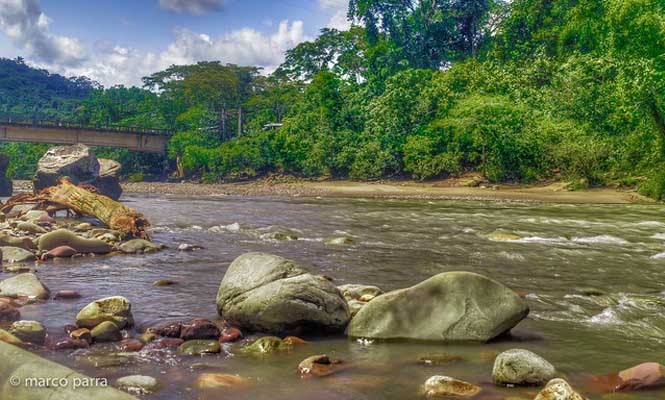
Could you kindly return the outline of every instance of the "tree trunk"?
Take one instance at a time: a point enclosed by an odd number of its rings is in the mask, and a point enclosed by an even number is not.
[[[97,218],[111,229],[117,230],[129,236],[148,239],[148,234],[144,231],[150,224],[142,214],[110,198],[71,183],[68,179],[63,178],[57,186],[53,186],[43,189],[39,194],[35,195],[24,193],[10,198],[0,211],[7,212],[17,205],[30,204],[36,203],[36,208],[52,212],[65,209],[71,210],[79,214]]]
[[[237,136],[238,138],[242,136],[243,128],[243,110],[241,106],[238,109],[238,113],[237,132]]]
[[[222,108],[220,114],[220,129],[221,139],[224,140],[226,139],[226,112],[225,108]]]

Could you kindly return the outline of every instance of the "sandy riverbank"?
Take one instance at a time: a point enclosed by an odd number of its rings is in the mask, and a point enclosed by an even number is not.
[[[211,195],[300,197],[352,197],[375,198],[424,198],[527,202],[612,204],[653,203],[653,201],[630,190],[612,189],[607,188],[570,191],[565,189],[566,185],[560,182],[533,186],[517,185],[502,185],[471,187],[467,186],[465,181],[452,179],[427,182],[401,181],[357,182],[342,180],[309,181],[292,178],[272,178],[239,183],[218,184],[180,183],[125,183],[122,188],[128,193],[142,193],[188,195],[202,196]]]

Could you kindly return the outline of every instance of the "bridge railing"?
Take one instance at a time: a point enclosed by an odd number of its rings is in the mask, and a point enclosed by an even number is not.
[[[161,129],[115,125],[104,126],[100,125],[88,125],[62,121],[28,120],[23,119],[19,120],[14,120],[10,118],[0,119],[0,125],[10,126],[27,127],[55,128],[62,129],[80,130],[81,129],[112,133],[138,133],[151,135],[168,136],[172,136],[173,132],[165,129]]]

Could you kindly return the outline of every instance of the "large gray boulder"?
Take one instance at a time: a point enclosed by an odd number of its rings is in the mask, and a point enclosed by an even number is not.
[[[378,296],[361,309],[348,326],[348,336],[384,340],[407,339],[429,341],[488,341],[508,331],[528,315],[529,309],[527,303],[516,293],[502,284],[478,274],[467,272],[449,272],[439,274],[412,287],[391,292]]]
[[[50,148],[38,161],[37,170],[33,180],[34,186],[34,191],[38,192],[47,187],[57,185],[59,177],[68,177],[74,184],[83,183],[89,183],[96,179],[99,175],[99,163],[95,155],[91,151],[88,146],[81,144],[77,144],[70,146],[59,146]]]
[[[37,169],[33,181],[35,194],[47,187],[56,185],[61,177],[67,177],[75,184],[85,183],[94,186],[99,193],[116,200],[120,197],[122,190],[115,175],[119,169],[119,164],[112,160],[99,160],[87,145],[79,144],[68,146],[59,146],[50,148],[38,162]]]
[[[308,270],[282,257],[261,253],[249,253],[236,258],[229,267],[220,285],[217,297],[217,308],[219,313],[230,325],[249,330],[279,334],[296,333],[316,333],[336,331],[342,331],[348,323],[350,316],[345,300],[337,288],[327,279],[321,276],[311,274]]]

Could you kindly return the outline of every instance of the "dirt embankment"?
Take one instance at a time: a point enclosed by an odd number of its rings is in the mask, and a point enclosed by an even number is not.
[[[653,201],[630,190],[604,188],[569,191],[566,184],[559,182],[534,185],[491,185],[475,184],[472,178],[467,177],[425,182],[401,181],[358,182],[343,180],[322,180],[316,181],[304,180],[288,177],[272,177],[242,183],[206,184],[185,182],[181,183],[126,183],[122,185],[126,193],[147,193],[203,196],[210,195],[300,197],[352,197],[375,198],[420,198],[527,202],[566,203],[609,204],[653,203]]]

